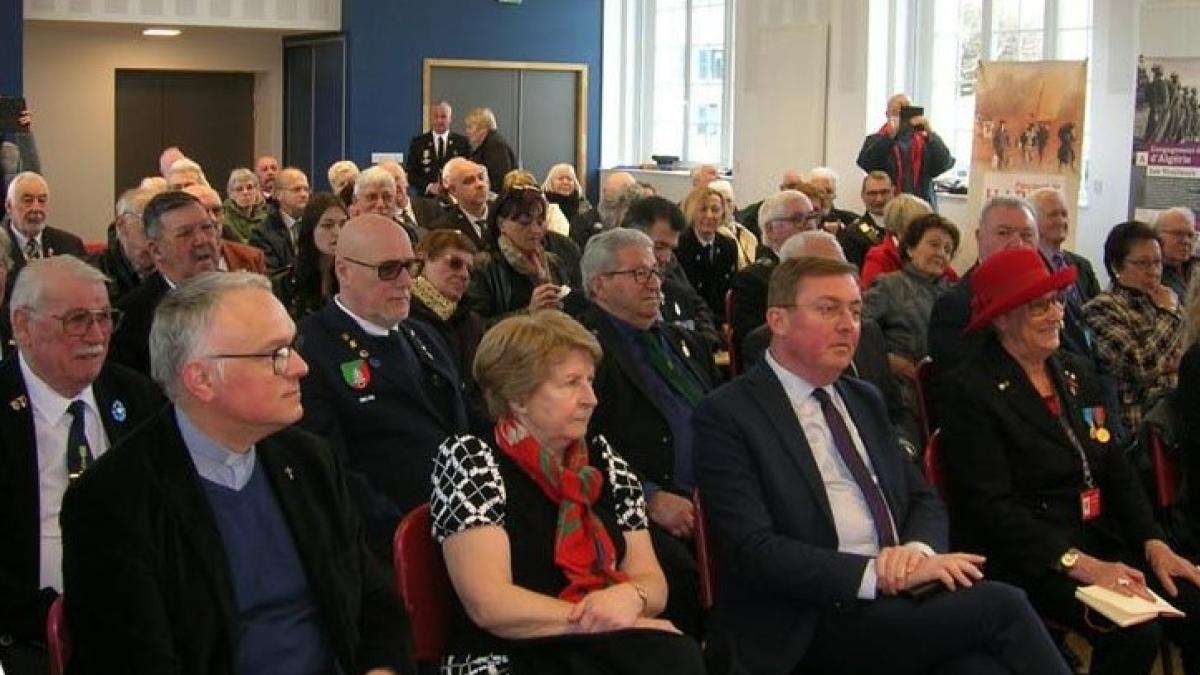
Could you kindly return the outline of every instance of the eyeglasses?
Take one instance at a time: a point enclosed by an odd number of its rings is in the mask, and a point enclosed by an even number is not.
[[[292,343],[264,353],[220,354],[213,354],[205,356],[205,358],[216,359],[243,359],[256,358],[263,359],[270,358],[272,369],[275,375],[282,376],[286,373],[296,349]]]
[[[468,259],[461,258],[453,255],[448,255],[442,259],[449,269],[454,272],[460,272],[466,270],[469,274],[473,269],[473,263]]]
[[[1188,241],[1195,241],[1197,237],[1197,233],[1194,231],[1169,231],[1165,230],[1160,233],[1165,236],[1170,236],[1174,238],[1182,239]]]
[[[72,337],[83,337],[89,332],[93,324],[99,327],[102,332],[110,333],[118,327],[124,314],[121,310],[113,308],[92,310],[79,309],[70,311],[62,315],[47,315],[62,322],[63,334]]]
[[[418,258],[399,259],[383,261],[376,264],[369,263],[344,256],[345,261],[365,267],[371,268],[375,270],[380,280],[385,281],[395,280],[402,272],[407,270],[410,276],[414,278],[420,274],[424,264],[422,260]]]
[[[662,272],[656,268],[648,268],[642,267],[629,270],[622,270],[605,273],[603,276],[631,275],[635,282],[641,285],[647,284],[651,277],[656,277],[661,281],[663,277]]]
[[[1124,264],[1136,267],[1142,270],[1148,270],[1163,267],[1163,261],[1161,257],[1157,258],[1152,258],[1126,259]]]
[[[797,213],[787,217],[779,217],[771,219],[770,223],[781,222],[786,222],[798,227],[805,227],[821,220],[823,214],[817,211],[813,211],[806,214]]]
[[[1052,295],[1036,299],[1027,304],[1029,316],[1035,319],[1043,317],[1050,312],[1052,308],[1062,309],[1066,302],[1065,292],[1058,292]]]
[[[849,303],[841,303],[829,300],[821,300],[815,302],[803,304],[783,304],[774,306],[784,308],[803,308],[812,310],[823,320],[831,323],[839,319],[848,312],[852,321],[856,323],[861,323],[863,310],[861,302]]]

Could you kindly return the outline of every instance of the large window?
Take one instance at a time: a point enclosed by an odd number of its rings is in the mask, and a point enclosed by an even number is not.
[[[978,62],[983,59],[999,61],[1078,60],[1090,58],[1092,32],[1092,0],[909,0],[909,15],[914,23],[924,29],[915,34],[932,36],[931,40],[898,41],[897,48],[913,52],[910,90],[915,101],[925,104],[931,123],[950,147],[958,162],[951,172],[965,182],[968,178],[975,109],[975,90]],[[1085,133],[1083,166],[1086,174],[1088,137]],[[1088,95],[1090,100],[1090,74],[1089,70]]]
[[[730,163],[730,65],[732,0],[611,0],[605,3],[606,31],[621,30],[621,40],[606,38],[604,61],[605,73],[623,73],[622,82],[605,86],[607,102],[615,97],[622,102],[621,106],[606,106],[604,162],[608,164],[634,164],[648,161],[652,155],[676,155],[686,162]]]

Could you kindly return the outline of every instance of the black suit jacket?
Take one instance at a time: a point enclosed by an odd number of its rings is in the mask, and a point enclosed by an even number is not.
[[[453,132],[448,132],[444,157],[438,158],[432,130],[412,138],[405,161],[406,169],[410,185],[418,195],[424,195],[428,185],[439,181],[442,168],[449,159],[456,157],[467,157],[470,153],[470,145],[466,136]]]
[[[750,673],[789,673],[801,661],[823,613],[853,610],[868,556],[838,552],[837,536],[826,488],[796,414],[778,378],[764,362],[705,399],[695,411],[695,462],[701,497],[720,569],[716,628]],[[877,390],[855,378],[841,377],[835,384],[861,437],[902,542],[920,541],[941,552],[947,548],[947,525],[943,506],[898,446]]]
[[[719,233],[715,237],[712,245],[715,249],[711,261],[704,254],[704,250],[693,230],[689,228],[681,234],[675,256],[693,287],[705,300],[714,314],[723,323],[728,319],[725,315],[724,298],[736,270],[737,254],[737,243],[732,239]]]
[[[278,210],[272,210],[267,218],[250,232],[249,244],[257,247],[263,251],[267,267],[268,275],[273,276],[279,271],[294,265],[296,255],[296,251],[287,228]]]
[[[68,254],[86,261],[86,254],[82,240],[76,235],[64,230],[49,226],[44,226],[41,235],[42,254],[47,257]],[[8,273],[9,282],[5,294],[5,299],[11,296],[14,281],[20,271],[27,263],[24,250],[18,245],[11,221],[7,221],[6,228],[11,244],[12,267]]]
[[[480,144],[471,154],[471,160],[486,167],[491,191],[499,196],[503,191],[503,183],[505,175],[512,170],[518,168],[517,158],[513,149],[504,137],[497,131],[492,130],[483,140]]]
[[[328,440],[346,465],[355,499],[366,517],[373,542],[388,541],[402,514],[428,501],[433,462],[439,444],[449,436],[469,432],[463,381],[452,365],[453,359],[434,329],[416,320],[401,322],[403,337],[412,344],[422,371],[422,381],[413,381],[403,366],[398,345],[389,346],[385,338],[372,338],[333,302],[303,320],[298,327],[300,352],[311,368],[301,384],[305,413],[300,425]],[[348,384],[342,366],[362,359],[370,372],[369,381],[359,389]]]
[[[40,493],[34,417],[18,358],[13,354],[0,363],[0,432],[0,550],[5,551],[0,557],[0,642],[44,642],[46,615],[50,605],[59,594],[53,589],[40,587]],[[103,368],[93,384],[93,391],[110,448],[165,403],[158,388],[140,374],[115,364]]]
[[[725,348],[724,339],[714,323],[713,314],[704,299],[695,291],[678,265],[674,264],[668,268],[662,280],[662,315],[663,321],[695,333],[708,344],[713,352]]]
[[[483,234],[478,233],[475,227],[464,211],[456,204],[452,202],[442,202],[440,217],[435,219],[430,229],[450,229],[457,230],[467,236],[480,252],[487,248],[487,223],[483,223]],[[489,203],[489,209],[493,206]]]
[[[867,251],[872,247],[882,242],[886,231],[875,224],[875,220],[865,213],[838,232],[837,239],[841,245],[847,261],[853,264],[861,271],[864,263]]]
[[[1120,550],[1139,556],[1145,539],[1164,537],[1154,521],[1148,500],[1119,443],[1100,444],[1092,441],[1081,411],[1090,404],[1081,400],[1081,363],[1075,355],[1060,353],[1049,357],[1047,367],[1067,423],[1087,454],[1091,470],[1102,493],[1102,516],[1088,525],[1082,522],[1079,499],[1084,486],[1082,463],[1062,424],[1052,415],[1018,363],[989,334],[977,357],[964,362],[945,379],[946,398],[939,400],[942,453],[951,491],[956,541],[988,555],[988,565],[998,573],[1022,580],[1053,572],[1060,555],[1072,546],[1105,558]]]
[[[108,289],[110,302],[115,305],[126,295],[139,286],[143,279],[138,275],[130,261],[125,256],[119,242],[110,239],[108,247],[102,252],[91,258],[89,262],[109,277]]]
[[[66,611],[74,647],[69,673],[122,673],[219,675],[234,672],[238,619],[229,563],[207,496],[180,433],[172,405],[166,407],[98,461],[66,495],[63,512]],[[411,673],[406,619],[385,574],[365,549],[360,519],[348,495],[344,475],[325,441],[292,426],[256,442],[257,470],[264,471],[291,533],[325,634],[342,670],[357,674],[373,667],[389,667]]]
[[[124,297],[116,306],[125,313],[121,323],[112,337],[109,359],[142,373],[149,373],[150,361],[148,340],[156,307],[170,289],[169,284],[160,272],[156,271],[145,279],[138,287]]]
[[[734,349],[738,350],[742,363],[747,363],[747,355],[743,347],[744,340],[754,329],[764,324],[770,275],[778,264],[778,257],[770,248],[766,248],[763,257],[737,272],[731,280],[730,289],[732,293],[733,309],[730,319]]]
[[[604,351],[602,358],[596,369],[593,385],[598,402],[589,424],[589,435],[602,434],[618,449],[641,479],[651,481],[664,488],[679,491],[673,480],[675,454],[672,435],[662,404],[653,393],[610,316],[594,304],[580,316],[580,322],[595,334]],[[711,353],[706,343],[693,333],[660,321],[659,327],[677,360],[687,366],[690,372],[706,392],[713,387],[716,379]]]
[[[1102,290],[1095,274],[1093,267],[1088,259],[1075,253],[1064,250],[1063,253],[1069,264],[1075,266],[1078,272],[1077,279],[1075,283],[1082,297],[1082,302],[1085,303],[1099,294]]]

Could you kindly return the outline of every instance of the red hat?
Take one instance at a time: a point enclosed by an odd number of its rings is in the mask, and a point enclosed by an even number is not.
[[[1052,291],[1062,289],[1076,281],[1077,272],[1075,267],[1069,266],[1052,273],[1038,252],[1031,249],[1012,249],[999,252],[984,260],[970,276],[970,285],[972,293],[972,317],[963,333],[970,333],[987,325],[996,317]]]

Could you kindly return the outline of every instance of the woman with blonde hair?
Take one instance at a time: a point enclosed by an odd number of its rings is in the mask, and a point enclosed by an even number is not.
[[[726,210],[725,222],[720,226],[720,231],[734,240],[738,244],[737,259],[737,269],[741,269],[753,263],[757,258],[759,240],[751,231],[736,220],[737,204],[732,185],[728,180],[718,179],[709,183],[708,187],[720,193],[725,200]]]
[[[680,235],[676,258],[696,292],[705,300],[714,314],[723,322],[727,321],[725,309],[725,296],[737,267],[738,245],[732,237],[720,232],[720,228],[728,216],[728,206],[722,193],[707,186],[700,186],[692,190],[684,201],[688,228]]]
[[[498,125],[494,112],[488,108],[476,108],[464,117],[465,131],[471,146],[470,159],[486,168],[491,191],[498,194],[503,191],[503,178],[518,165],[515,153],[507,141],[497,130]]]

